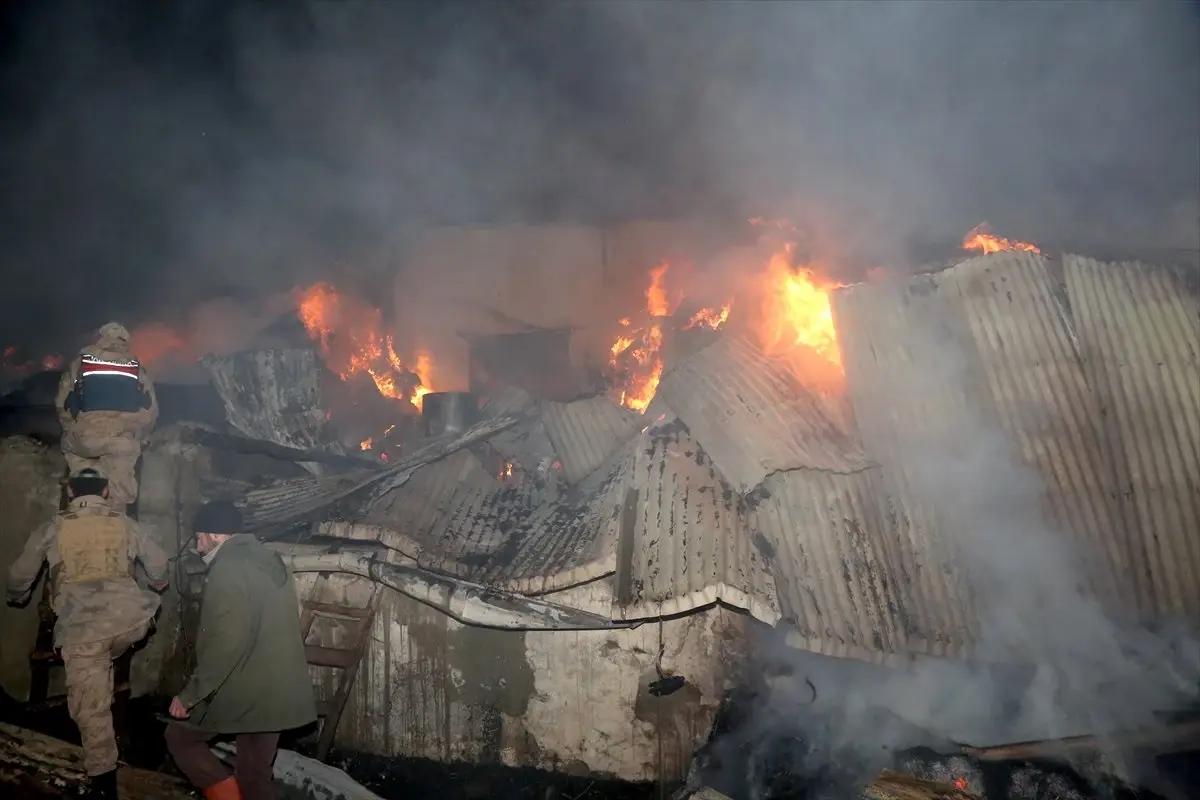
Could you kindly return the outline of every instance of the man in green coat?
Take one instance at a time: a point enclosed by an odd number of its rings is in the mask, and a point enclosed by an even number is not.
[[[229,502],[212,502],[199,509],[193,523],[198,549],[208,563],[196,647],[196,669],[187,685],[171,703],[170,715],[178,721],[167,725],[166,744],[180,770],[211,800],[273,800],[272,769],[280,732],[314,723],[317,710],[300,626],[299,607],[291,570],[280,557],[251,535],[242,534],[241,512]],[[216,736],[237,736],[237,758],[233,775],[212,753],[207,743]]]

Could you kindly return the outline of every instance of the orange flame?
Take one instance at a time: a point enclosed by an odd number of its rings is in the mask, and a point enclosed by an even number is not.
[[[650,271],[650,283],[645,292],[648,324],[635,330],[629,317],[619,321],[622,326],[630,329],[628,333],[619,336],[610,348],[610,365],[624,377],[623,385],[616,392],[617,401],[628,408],[640,411],[646,408],[655,395],[663,369],[660,352],[663,344],[663,324],[671,316],[679,298],[672,299],[667,292],[665,280],[670,264],[664,261]]]
[[[954,779],[953,783],[956,789],[962,791],[966,791],[969,785],[967,779],[960,777]]]
[[[56,354],[49,354],[35,360],[31,359],[22,359],[21,349],[16,346],[8,346],[3,349],[0,359],[0,371],[12,374],[21,375],[38,371],[53,370],[60,369],[63,364],[63,356]]]
[[[151,366],[171,356],[181,359],[188,359],[188,346],[183,336],[164,324],[153,322],[135,327],[130,333],[130,351],[135,358],[142,363]]]
[[[366,438],[359,443],[360,449],[363,451],[367,451],[371,450],[373,446],[373,442],[372,438]]]
[[[414,365],[406,364],[396,352],[392,335],[385,331],[380,310],[341,294],[328,283],[318,283],[295,292],[297,312],[311,339],[318,344],[327,366],[346,381],[356,374],[367,374],[382,396],[406,400],[420,410],[422,397],[433,390],[429,378],[432,372],[432,358],[423,350],[417,354]]]
[[[696,312],[689,320],[683,329],[690,329],[700,326],[704,326],[714,330],[718,329],[728,320],[732,307],[732,301],[729,301],[718,310],[703,308]]]
[[[808,266],[793,267],[794,244],[788,243],[772,256],[766,270],[767,290],[764,297],[762,324],[759,332],[766,350],[775,351],[782,347],[806,346],[832,364],[840,368],[842,362],[830,301],[830,292],[841,284],[819,277],[816,271]]]
[[[982,222],[967,233],[962,242],[962,249],[970,251],[978,251],[984,254],[988,254],[1005,251],[1024,251],[1034,253],[1041,253],[1040,249],[1034,244],[998,237],[990,233],[988,223]]]

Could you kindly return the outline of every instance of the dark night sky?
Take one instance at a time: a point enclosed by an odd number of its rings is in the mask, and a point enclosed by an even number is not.
[[[667,217],[684,212],[785,215],[815,208],[850,239],[888,255],[913,236],[952,237],[983,218],[1015,236],[1085,240],[1114,236],[1183,247],[1200,237],[1200,23],[1195,4],[1031,3],[499,3],[366,2],[268,3],[42,0],[3,4],[0,19],[0,255],[11,286],[0,321],[0,340],[37,346],[119,315],[135,323],[216,294],[276,289],[377,250],[403,225],[427,221]]]

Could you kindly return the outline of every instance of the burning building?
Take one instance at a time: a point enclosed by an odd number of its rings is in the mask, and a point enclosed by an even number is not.
[[[730,251],[665,226],[642,224],[607,232],[585,226],[432,232],[414,247],[398,277],[392,313],[329,282],[296,290],[297,324],[283,345],[203,358],[224,417],[220,424],[164,426],[145,462],[141,516],[174,551],[188,538],[180,524],[203,499],[234,498],[253,527],[306,571],[301,581],[314,677],[327,716],[322,746],[376,754],[542,767],[646,781],[681,778],[746,657],[773,630],[795,650],[903,670],[921,661],[1038,660],[1040,653],[992,650],[997,575],[980,568],[975,508],[958,502],[973,491],[946,478],[984,429],[1037,485],[1027,520],[1082,555],[1063,579],[1093,604],[1153,624],[1200,620],[1200,498],[1200,371],[1196,288],[1182,272],[1136,263],[1104,263],[972,231],[961,245],[982,255],[959,256],[946,268],[901,279],[857,282],[828,270],[786,228]],[[182,601],[134,666],[139,689],[169,691],[190,621]],[[21,696],[21,665],[6,662],[5,689]],[[704,271],[723,257],[749,265],[732,273]],[[948,501],[934,483],[958,492]]]

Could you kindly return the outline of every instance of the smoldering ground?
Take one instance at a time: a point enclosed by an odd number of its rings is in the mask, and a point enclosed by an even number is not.
[[[912,237],[954,238],[982,218],[1025,239],[1091,241],[1114,238],[1194,248],[1200,235],[1196,14],[1182,3],[419,3],[169,4],[116,0],[106,4],[51,2],[6,5],[0,161],[2,244],[8,284],[0,335],[31,346],[49,328],[77,333],[115,314],[137,324],[204,296],[262,293],[395,252],[411,227],[429,223],[660,218],[696,213],[803,217],[815,222],[834,250],[865,251],[880,262],[895,262]]]

